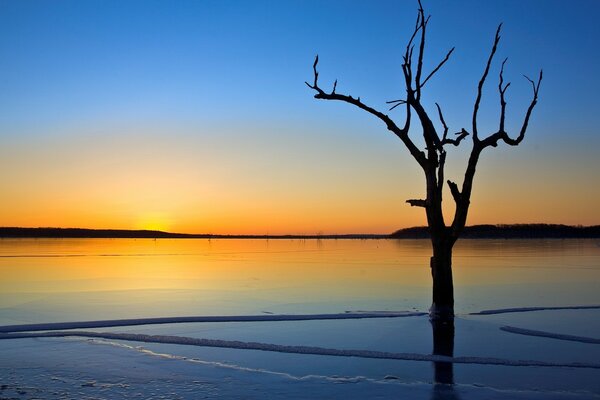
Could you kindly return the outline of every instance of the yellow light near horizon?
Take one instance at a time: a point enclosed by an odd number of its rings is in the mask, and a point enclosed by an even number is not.
[[[147,214],[143,214],[139,219],[136,225],[137,229],[145,230],[149,230],[166,231],[169,229],[169,217],[162,213],[149,213]]]
[[[356,139],[341,146],[334,131],[332,139],[306,138],[303,128],[286,136],[254,131],[239,135],[212,128],[201,134],[194,130],[173,133],[174,127],[168,133],[137,128],[144,133],[108,128],[105,133],[86,133],[86,126],[74,132],[68,131],[38,138],[35,143],[18,137],[0,147],[0,226],[51,227],[76,227],[106,229],[140,229],[187,233],[240,234],[302,234],[389,233],[401,228],[426,225],[425,213],[406,204],[404,200],[424,195],[424,185],[419,167],[402,152],[379,140],[371,147]],[[587,184],[596,180],[594,165],[594,153],[555,154],[552,158],[529,158],[506,151],[488,155],[478,171],[467,224],[540,222],[591,225],[600,222],[600,209],[596,205],[600,196],[600,186]],[[455,205],[446,189],[445,198],[446,223],[450,225]],[[547,159],[566,159],[579,158],[579,163],[545,164]],[[459,180],[463,172],[460,166],[446,175]],[[281,167],[272,168],[276,160],[287,160]]]

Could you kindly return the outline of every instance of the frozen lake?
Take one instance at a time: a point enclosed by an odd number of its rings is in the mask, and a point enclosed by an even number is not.
[[[478,311],[535,307],[600,306],[600,240],[460,240],[453,255],[457,320],[454,327],[432,326],[424,313],[430,304],[429,243],[424,240],[278,240],[2,239],[0,243],[0,325],[183,316],[265,316],[267,321],[231,322],[205,322],[89,328],[98,337],[74,336],[0,340],[0,398],[182,398],[346,398],[509,399],[517,398],[600,399],[600,308],[536,310],[475,315]],[[320,314],[351,315],[359,311],[410,311],[407,316],[367,319],[344,319],[293,321],[268,321],[282,314]],[[102,337],[103,332],[124,334],[117,337]],[[220,347],[206,346],[208,340],[216,341]],[[252,349],[252,343],[263,345],[263,350]]]

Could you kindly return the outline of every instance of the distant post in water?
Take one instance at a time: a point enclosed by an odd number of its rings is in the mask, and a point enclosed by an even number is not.
[[[433,297],[429,316],[435,320],[453,319],[454,313],[454,302],[452,268],[452,249],[466,224],[476,167],[483,150],[489,147],[495,147],[502,142],[511,146],[518,146],[524,138],[532,112],[537,102],[542,75],[541,69],[536,81],[525,76],[532,88],[532,98],[517,136],[509,136],[505,129],[506,92],[511,82],[504,82],[503,73],[507,59],[502,60],[497,88],[500,102],[500,114],[497,130],[481,136],[478,130],[477,119],[483,89],[499,43],[502,24],[498,26],[490,53],[478,86],[472,114],[472,124],[470,129],[462,128],[452,137],[448,137],[449,129],[444,119],[441,106],[436,103],[435,113],[442,129],[438,132],[428,112],[421,103],[422,92],[426,84],[449,59],[455,48],[450,49],[442,60],[427,75],[423,69],[423,62],[429,16],[425,16],[420,0],[416,24],[403,55],[402,70],[406,88],[405,98],[388,101],[390,111],[402,105],[406,111],[405,123],[400,127],[386,114],[373,108],[361,101],[360,97],[337,93],[337,79],[333,84],[331,91],[327,92],[319,86],[317,65],[319,60],[317,55],[313,65],[314,78],[312,83],[305,82],[315,93],[315,99],[342,101],[351,104],[381,120],[389,130],[401,140],[411,155],[424,171],[426,184],[426,199],[410,199],[405,201],[412,206],[425,208],[433,252],[430,262],[433,285]],[[447,145],[459,146],[469,135],[472,140],[472,146],[462,185],[444,178]],[[455,210],[451,225],[446,225],[442,209],[443,183],[447,184],[455,204]],[[417,118],[425,143],[425,149],[418,148],[409,136],[413,113]]]

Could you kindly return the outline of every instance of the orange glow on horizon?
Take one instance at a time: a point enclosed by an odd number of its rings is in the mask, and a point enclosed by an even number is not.
[[[67,134],[35,143],[16,141],[0,149],[0,185],[2,189],[0,226],[47,227],[75,227],[105,229],[144,229],[188,233],[231,234],[313,234],[390,233],[400,228],[426,225],[423,209],[410,207],[404,200],[421,197],[424,190],[421,171],[400,146],[390,138],[373,141],[366,136],[346,145],[334,135],[326,141],[316,134],[303,141],[285,143],[273,133],[250,132],[240,136],[236,133],[222,132],[201,136],[188,134],[185,129],[177,135],[164,133],[163,128],[143,134]],[[502,149],[483,158],[475,183],[468,224],[496,223],[555,223],[591,225],[600,223],[600,210],[594,200],[600,198],[600,186],[589,186],[594,171],[580,169],[576,164],[566,167],[532,164],[531,159],[515,156],[507,166],[503,158],[511,149]],[[450,194],[445,194],[446,223],[450,223],[454,209]],[[561,189],[557,191],[557,182],[546,179],[552,167],[554,176],[561,179]],[[460,169],[447,171],[449,176],[460,177]],[[242,142],[244,146],[232,147],[231,142]],[[454,163],[460,154],[450,154]]]

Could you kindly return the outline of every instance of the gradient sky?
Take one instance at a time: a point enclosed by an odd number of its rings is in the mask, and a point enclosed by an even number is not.
[[[314,55],[319,54],[322,87],[338,78],[338,92],[359,96],[366,103],[385,111],[385,101],[404,96],[400,56],[414,24],[417,1],[0,1],[0,226],[43,226],[169,230],[202,233],[308,233],[390,232],[402,227],[426,224],[423,209],[409,207],[404,200],[424,196],[424,175],[398,139],[371,116],[347,104],[315,100],[303,81],[311,80]],[[509,56],[505,77],[513,82],[508,93],[508,128],[514,137],[532,93],[522,74],[535,76],[541,67],[546,75],[526,139],[517,149],[503,145],[486,150],[480,161],[468,224],[536,222],[600,225],[599,91],[600,2],[594,0],[570,2],[545,0],[488,2],[476,1],[424,1],[431,16],[425,64],[426,71],[436,65],[450,47],[457,46],[453,57],[424,91],[424,103],[431,112],[438,101],[453,132],[469,127],[477,82],[482,72],[498,22],[505,22],[497,60]],[[495,130],[498,122],[497,61],[488,80],[479,124],[481,132]],[[450,150],[447,166],[450,178],[461,181],[470,140],[466,140],[459,150]],[[453,205],[448,194],[444,203],[450,212]],[[402,124],[402,111],[390,112]]]

